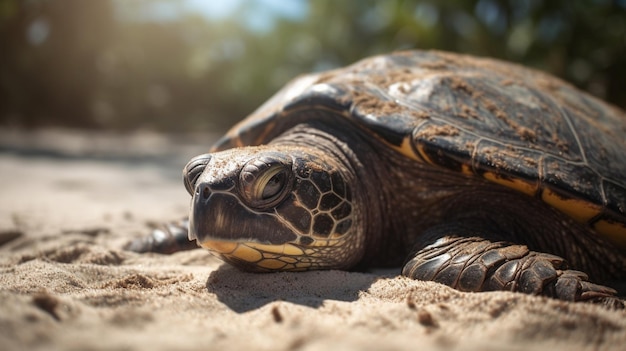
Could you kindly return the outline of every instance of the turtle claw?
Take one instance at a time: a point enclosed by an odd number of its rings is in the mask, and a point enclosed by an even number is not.
[[[554,294],[560,298],[565,300],[584,301],[598,299],[608,297],[614,297],[618,292],[614,289],[589,282],[587,275],[581,272],[572,270],[559,271],[558,276],[554,285]]]
[[[153,230],[149,235],[137,238],[131,241],[124,246],[125,250],[141,253],[151,252],[163,254],[170,254],[181,251],[189,250],[197,248],[196,242],[188,240],[188,220],[178,222],[165,224]]]
[[[589,302],[595,304],[600,305],[612,310],[622,310],[626,309],[626,303],[624,300],[614,296],[604,296],[602,297],[598,297],[587,300]]]
[[[550,284],[554,287],[553,291],[554,295],[544,294],[564,300],[587,302],[604,306],[610,309],[617,310],[621,310],[626,308],[625,301],[617,296],[617,291],[612,288],[587,281],[588,277],[585,273],[573,270],[566,270],[564,271],[559,271],[556,281]]]

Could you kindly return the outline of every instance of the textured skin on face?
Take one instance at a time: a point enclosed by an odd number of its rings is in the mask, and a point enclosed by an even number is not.
[[[344,246],[351,241],[343,239],[349,235],[354,219],[351,190],[336,166],[319,156],[299,151],[289,155],[261,147],[247,149],[236,154],[229,151],[213,154],[208,162],[195,160],[190,163],[187,182],[195,189],[192,202],[191,237],[197,239],[200,245],[228,261],[247,270],[261,271],[272,270],[299,270],[340,266],[352,254],[350,249]],[[264,192],[256,188],[255,182],[265,179],[265,172],[273,172],[278,166],[290,171],[284,194],[277,194],[279,201],[268,208],[258,196]],[[202,166],[202,174],[198,175]]]

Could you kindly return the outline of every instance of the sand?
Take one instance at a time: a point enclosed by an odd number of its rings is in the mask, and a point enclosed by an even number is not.
[[[214,136],[170,137],[146,133],[121,135],[50,130],[37,132],[0,131],[0,350],[214,350],[237,349],[260,350],[529,350],[623,350],[626,346],[626,313],[588,304],[570,303],[513,293],[462,293],[436,283],[415,281],[397,276],[397,270],[376,270],[369,272],[318,271],[301,273],[250,274],[238,271],[199,249],[172,255],[140,254],[123,251],[122,246],[131,238],[147,234],[152,224],[185,216],[189,200],[180,179],[180,170],[188,158],[204,151]]]

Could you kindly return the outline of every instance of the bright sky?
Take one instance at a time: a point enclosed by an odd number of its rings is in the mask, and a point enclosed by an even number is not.
[[[190,10],[199,12],[210,18],[221,18],[229,16],[241,5],[251,6],[256,7],[263,12],[294,19],[298,19],[303,18],[307,11],[308,7],[308,2],[303,0],[212,0],[182,0],[183,5]]]
[[[304,0],[180,0],[176,2],[168,1],[155,1],[146,6],[145,11],[141,17],[145,19],[161,21],[168,21],[177,19],[183,13],[187,13],[191,12],[200,14],[209,19],[222,19],[230,16],[235,17],[241,17],[241,21],[254,30],[258,30],[262,31],[271,29],[274,18],[281,17],[296,20],[304,18],[308,10],[308,1]],[[249,10],[237,15],[236,10],[244,7]]]

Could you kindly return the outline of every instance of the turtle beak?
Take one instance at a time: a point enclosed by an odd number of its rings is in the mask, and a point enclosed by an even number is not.
[[[195,239],[199,245],[209,241],[252,242],[257,242],[269,244],[281,244],[295,240],[296,236],[285,224],[269,213],[259,213],[251,210],[244,205],[235,194],[214,189],[220,188],[220,184],[215,184],[203,182],[198,182],[192,199],[190,215],[189,240]]]

